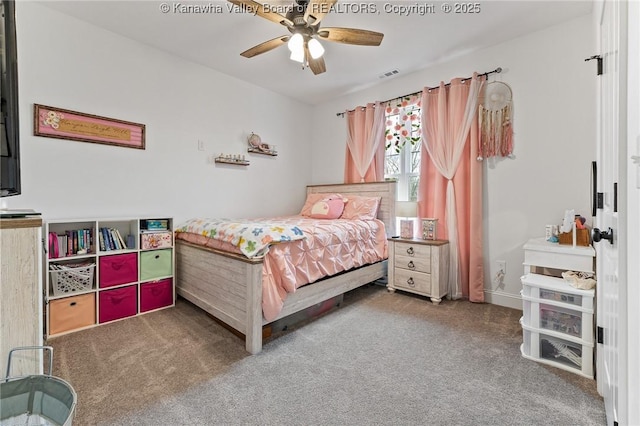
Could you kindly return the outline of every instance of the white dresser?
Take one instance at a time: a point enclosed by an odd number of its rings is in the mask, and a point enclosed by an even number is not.
[[[42,219],[38,217],[28,217],[24,218],[0,218],[0,319],[0,367],[4,378],[9,353],[11,349],[23,346],[43,346],[42,283],[41,265],[42,253]],[[41,374],[43,370],[41,351],[27,351],[18,353],[12,358],[11,375],[16,376],[32,374]]]
[[[594,273],[595,250],[591,247],[573,246],[547,242],[544,238],[529,240],[524,246],[524,274],[521,278],[522,285],[523,315],[520,321],[523,329],[523,343],[521,347],[522,357],[550,365],[590,378],[594,378],[594,342],[595,290],[583,290],[574,287],[561,277],[561,272],[570,271]]]

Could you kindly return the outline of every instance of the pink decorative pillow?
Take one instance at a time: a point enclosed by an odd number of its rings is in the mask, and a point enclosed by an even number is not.
[[[371,220],[376,218],[381,199],[381,197],[370,197],[349,195],[342,214],[341,218],[353,220]]]
[[[344,208],[345,203],[342,198],[337,198],[333,199],[322,200],[317,202],[312,206],[311,211],[310,217],[318,219],[338,219],[342,215]]]
[[[300,215],[309,217],[311,214],[311,209],[313,208],[314,204],[320,201],[327,199],[338,199],[338,198],[342,199],[342,196],[340,194],[330,193],[309,193],[303,206],[301,210]]]

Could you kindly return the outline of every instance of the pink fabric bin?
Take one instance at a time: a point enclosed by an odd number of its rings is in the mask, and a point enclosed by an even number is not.
[[[102,288],[129,283],[136,282],[138,278],[138,260],[137,253],[122,254],[109,256],[102,256],[99,260],[99,287]]]
[[[173,305],[174,301],[173,290],[173,283],[171,278],[141,284],[140,295],[140,311],[144,312]]]
[[[137,285],[132,285],[125,287],[109,290],[99,292],[99,323],[103,323],[126,317],[137,315]]]

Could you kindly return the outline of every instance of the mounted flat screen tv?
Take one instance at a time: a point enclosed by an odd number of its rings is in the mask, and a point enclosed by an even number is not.
[[[18,106],[17,53],[15,19],[15,5],[13,1],[2,0],[2,15],[0,32],[1,66],[1,130],[0,163],[0,197],[14,196],[21,193],[20,166],[20,148]]]

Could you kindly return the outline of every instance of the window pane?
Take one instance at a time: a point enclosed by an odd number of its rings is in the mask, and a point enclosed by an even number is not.
[[[386,113],[386,127],[385,140],[386,144],[385,161],[385,177],[398,180],[398,199],[416,201],[417,199],[421,159],[420,122],[421,109],[416,103],[418,98],[410,99],[406,98],[398,101],[391,105],[391,110]]]
[[[419,148],[416,150],[411,152],[411,167],[409,172],[419,174],[420,172],[421,152]]]
[[[396,175],[401,173],[400,168],[400,155],[396,154],[392,155],[387,155],[385,163],[385,172],[384,170],[385,177],[391,177],[387,175]]]
[[[419,176],[410,176],[409,181],[409,200],[412,201],[417,201],[418,199],[417,195],[418,193],[419,180],[420,180]]]

